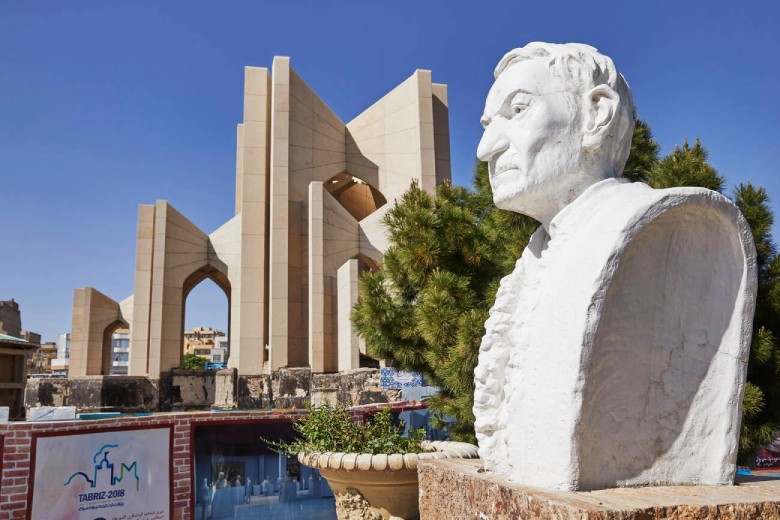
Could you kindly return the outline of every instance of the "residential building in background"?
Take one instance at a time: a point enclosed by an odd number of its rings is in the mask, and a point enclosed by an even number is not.
[[[37,333],[29,331],[23,330],[20,333],[19,337],[29,343],[36,345],[41,345],[41,335]]]
[[[227,350],[227,336],[222,332],[214,329],[203,327],[197,327],[193,329],[184,331],[184,354],[193,354],[203,358],[210,362],[222,363],[226,362]],[[217,355],[217,359],[213,358]]]
[[[28,376],[39,375],[52,375],[52,361],[57,357],[57,346],[55,342],[47,342],[38,346],[38,348],[31,352],[27,360]]]
[[[48,365],[48,355],[50,355],[50,351],[41,351],[41,335],[30,331],[21,330],[18,337],[28,343],[33,349],[28,350],[26,360],[27,372],[28,376],[32,374],[43,374],[48,373],[47,369]]]
[[[58,335],[57,344],[57,354],[56,358],[51,360],[52,374],[53,376],[67,377],[68,373],[70,350],[70,343],[71,337],[70,333],[62,333]]]
[[[220,335],[215,338],[215,345],[212,351],[211,358],[211,362],[216,363],[227,363],[228,358],[229,354],[228,347],[228,337],[225,335]]]
[[[19,306],[13,299],[6,301],[0,301],[0,333],[16,338],[21,338],[21,316]]]
[[[130,331],[126,327],[115,331],[112,336],[111,366],[109,375],[127,375],[128,369],[130,346]]]

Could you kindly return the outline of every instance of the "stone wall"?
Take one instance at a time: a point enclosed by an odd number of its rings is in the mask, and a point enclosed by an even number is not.
[[[25,407],[46,406],[75,406],[80,413],[89,412],[138,412],[155,411],[160,409],[161,381],[141,377],[119,376],[88,376],[80,378],[59,378],[28,380],[25,392]]]
[[[330,374],[312,374],[312,380],[311,401],[315,404],[321,404],[327,401],[331,403],[339,403],[350,406],[401,401],[401,391],[396,389],[386,389],[379,386],[380,374],[378,369],[361,368],[346,373]]]
[[[302,408],[310,401],[318,405],[327,402],[355,406],[368,404],[397,402],[401,400],[401,390],[379,388],[379,370],[365,368],[337,374],[313,374],[309,368],[284,368],[270,374],[239,376],[236,369],[210,370],[173,370],[159,380],[136,376],[91,376],[79,378],[55,378],[28,381],[25,396],[26,407],[45,406],[76,406],[79,412],[140,412],[206,410],[217,408],[256,409],[279,408]]]
[[[212,370],[181,370],[175,369],[170,372],[171,385],[170,390],[170,405],[172,410],[209,410],[216,402],[216,378],[217,372]]]
[[[737,476],[737,486],[666,486],[617,488],[588,492],[571,492],[519,485],[485,470],[481,459],[420,460],[418,464],[420,520],[514,520],[520,518],[555,518],[601,520],[687,519],[694,520],[717,519],[780,518],[780,480],[758,476]]]

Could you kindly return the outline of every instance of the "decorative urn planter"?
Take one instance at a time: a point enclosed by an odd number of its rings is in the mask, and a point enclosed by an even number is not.
[[[327,481],[336,498],[337,515],[340,520],[354,517],[375,520],[415,519],[419,516],[417,460],[452,458],[477,458],[477,447],[468,443],[447,441],[423,441],[422,446],[429,451],[417,454],[380,454],[328,452],[300,453],[297,458],[302,464],[317,469]]]

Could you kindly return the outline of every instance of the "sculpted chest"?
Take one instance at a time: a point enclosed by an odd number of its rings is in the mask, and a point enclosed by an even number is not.
[[[475,405],[480,445],[484,438],[486,464],[524,484],[565,489],[593,489],[610,486],[655,483],[725,483],[733,477],[733,461],[737,446],[739,411],[732,403],[743,390],[755,286],[755,271],[751,239],[743,218],[727,199],[703,189],[656,190],[607,180],[567,209],[551,230],[552,240],[537,242],[535,252],[526,250],[516,272],[503,283],[513,285],[514,307],[506,327],[506,368],[503,374],[500,428],[483,428],[479,418],[488,412]],[[488,325],[483,350],[502,348]],[[481,353],[480,365],[492,361]],[[479,403],[479,384],[475,401]]]

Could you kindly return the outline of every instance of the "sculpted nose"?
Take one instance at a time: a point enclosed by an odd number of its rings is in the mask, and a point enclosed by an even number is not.
[[[504,151],[508,148],[509,144],[508,140],[504,137],[503,126],[500,119],[494,119],[487,124],[477,149],[477,156],[479,160],[486,162],[490,161],[495,155]]]

